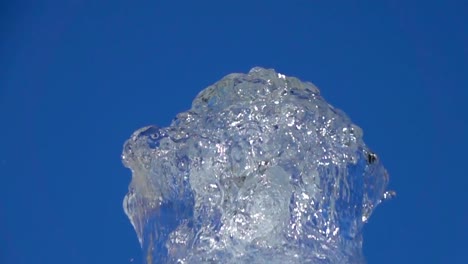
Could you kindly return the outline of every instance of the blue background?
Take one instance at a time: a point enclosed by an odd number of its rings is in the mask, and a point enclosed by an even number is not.
[[[329,102],[347,113],[365,131],[365,141],[381,157],[391,176],[391,188],[397,191],[398,197],[378,207],[364,231],[364,250],[369,263],[466,263],[468,238],[467,178],[467,133],[466,106],[468,83],[468,10],[466,1],[197,1],[46,0],[42,1],[3,1],[0,5],[0,173],[2,190],[0,196],[0,264],[48,263],[132,263],[141,263],[142,259],[136,236],[122,209],[122,200],[130,180],[130,172],[121,165],[120,156],[123,143],[134,130],[149,124],[167,125],[176,114],[189,108],[192,100],[200,90],[232,72],[246,72],[254,66],[268,67],[315,83]]]

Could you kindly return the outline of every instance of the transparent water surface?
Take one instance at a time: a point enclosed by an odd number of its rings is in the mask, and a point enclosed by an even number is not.
[[[132,170],[132,180],[124,202],[124,209],[135,229],[144,251],[146,263],[341,263],[364,263],[362,252],[362,227],[384,196],[388,181],[388,175],[379,158],[363,142],[361,129],[350,121],[346,114],[327,103],[313,84],[279,74],[273,70],[256,67],[247,74],[231,74],[205,89],[194,99],[191,109],[177,115],[169,127],[148,126],[137,130],[125,144],[122,156],[124,165]]]

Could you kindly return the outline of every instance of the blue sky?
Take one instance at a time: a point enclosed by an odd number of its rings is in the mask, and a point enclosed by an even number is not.
[[[364,251],[369,263],[466,263],[468,238],[467,175],[467,131],[466,108],[468,81],[468,6],[466,1],[183,1],[133,1],[46,0],[42,1],[9,1],[0,3],[0,59],[0,173],[3,189],[0,193],[0,262],[6,264],[47,263],[132,263],[142,263],[136,236],[121,207],[131,173],[120,164],[121,146],[134,130],[148,124],[167,125],[176,114],[189,108],[192,100],[199,91],[230,72],[246,72],[254,66],[262,66],[315,83],[329,102],[349,114],[353,121],[363,128],[366,142],[381,157],[391,176],[391,188],[398,192],[397,198],[380,206],[364,229]]]

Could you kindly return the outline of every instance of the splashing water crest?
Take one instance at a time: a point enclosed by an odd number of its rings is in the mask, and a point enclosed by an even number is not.
[[[169,127],[163,128],[150,126],[137,130],[125,144],[122,156],[124,165],[132,170],[132,181],[124,201],[124,209],[135,229],[146,256],[146,263],[331,263],[365,263],[362,253],[362,227],[378,204],[383,200],[393,197],[395,192],[386,191],[388,176],[377,155],[368,149],[362,139],[362,131],[341,111],[328,104],[313,84],[279,74],[273,70],[256,67],[247,74],[231,74],[201,92],[195,99],[190,110],[177,115]]]

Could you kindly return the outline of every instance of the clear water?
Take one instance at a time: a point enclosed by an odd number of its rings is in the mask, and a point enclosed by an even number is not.
[[[341,111],[327,103],[313,84],[279,74],[273,70],[256,67],[247,74],[231,74],[204,90],[194,100],[191,109],[177,115],[169,127],[150,126],[137,130],[125,144],[122,157],[125,166],[132,170],[132,181],[124,201],[124,208],[136,231],[144,251],[146,263],[352,263],[365,263],[362,253],[362,228],[374,209],[388,193],[384,195],[388,180],[387,173],[376,154],[369,150],[362,139],[362,131]]]

